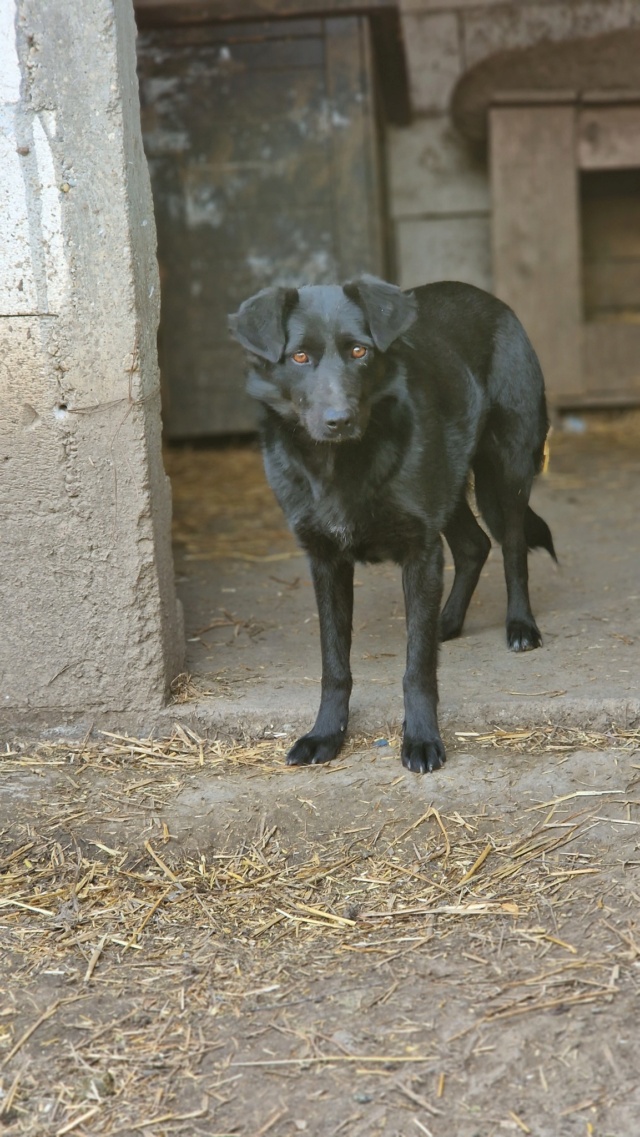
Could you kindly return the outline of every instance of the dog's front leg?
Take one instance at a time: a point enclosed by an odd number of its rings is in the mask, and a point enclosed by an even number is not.
[[[437,718],[437,671],[439,614],[443,587],[443,556],[441,540],[437,539],[425,546],[421,554],[403,564],[403,586],[405,599],[407,630],[407,664],[403,682],[405,709],[402,764],[412,772],[423,773],[439,769],[445,763],[445,749],[439,732]]]
[[[353,606],[353,564],[345,560],[328,560],[311,557],[310,564],[319,617],[322,663],[321,703],[313,729],[308,734],[297,740],[287,756],[287,765],[317,764],[329,761],[336,756],[344,741],[348,721],[349,701],[352,685],[349,657],[351,645]]]

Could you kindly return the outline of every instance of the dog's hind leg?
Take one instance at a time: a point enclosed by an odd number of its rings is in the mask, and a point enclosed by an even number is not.
[[[296,741],[286,758],[288,765],[318,764],[329,761],[335,757],[343,744],[346,732],[352,681],[349,661],[352,631],[354,565],[349,561],[311,557],[310,564],[319,617],[322,663],[321,701],[315,724],[310,732]]]
[[[530,606],[528,583],[528,551],[524,524],[525,514],[521,503],[515,496],[504,503],[504,535],[502,545],[505,577],[507,589],[507,614],[506,627],[507,643],[510,650],[521,652],[534,649],[542,645],[542,639]]]
[[[535,649],[541,645],[542,639],[531,609],[528,584],[528,549],[527,532],[530,525],[528,500],[533,474],[519,477],[512,471],[507,474],[500,463],[487,457],[480,457],[474,464],[476,500],[492,534],[502,547],[507,596],[506,636],[509,649],[520,652]]]
[[[467,609],[491,547],[490,539],[478,524],[465,496],[459,502],[450,520],[444,530],[444,535],[454,558],[455,574],[453,584],[440,618],[440,639],[443,641],[457,637],[461,634]]]

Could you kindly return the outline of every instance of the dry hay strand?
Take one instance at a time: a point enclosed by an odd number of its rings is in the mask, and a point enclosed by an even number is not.
[[[244,737],[239,739],[202,737],[190,727],[176,722],[169,737],[136,738],[125,734],[102,731],[81,741],[43,742],[36,745],[7,744],[0,757],[5,762],[24,767],[77,765],[108,768],[130,763],[155,769],[203,767],[225,773],[253,768],[257,771],[295,775],[294,771],[284,765],[284,758],[293,740],[286,732],[275,732],[258,739]],[[509,729],[498,727],[483,732],[456,731],[448,741],[452,750],[474,747],[514,750],[519,753],[559,753],[580,750],[618,750],[632,753],[640,748],[640,727],[621,728],[614,725],[603,731],[549,724]],[[400,752],[401,735],[390,733],[386,738],[375,738],[359,734],[348,739],[333,769],[355,752],[383,747]],[[202,677],[184,673],[175,680],[174,701],[178,704],[197,700],[209,694]],[[227,677],[222,673],[211,678],[213,682],[220,681],[222,694],[235,683],[242,682],[242,677]]]
[[[172,482],[173,510],[173,541],[186,561],[212,560],[229,558],[250,561],[277,561],[301,555],[288,530],[281,511],[267,483],[263,472],[261,455],[256,445],[201,449],[167,448],[163,457]]]
[[[202,698],[214,696],[214,690],[204,681],[203,677],[193,675],[188,672],[181,672],[172,681],[170,687],[171,702],[176,705],[180,705],[189,702],[197,701]]]
[[[202,854],[197,859],[146,846],[147,855],[116,849],[104,860],[42,836],[35,847],[7,866],[1,899],[5,948],[29,975],[61,972],[81,990],[113,980],[123,983],[142,966],[148,981],[175,982],[205,960],[216,968],[216,989],[213,1001],[216,1015],[235,1015],[238,1000],[266,995],[277,1000],[282,966],[294,962],[312,976],[352,955],[367,957],[372,978],[379,968],[436,940],[440,948],[459,925],[500,922],[511,939],[524,939],[541,948],[557,947],[565,957],[547,970],[540,981],[519,981],[517,992],[504,988],[486,1009],[487,1019],[594,1000],[616,993],[610,978],[611,959],[580,958],[579,949],[539,922],[538,911],[576,896],[576,876],[552,854],[576,838],[578,827],[544,833],[531,847],[519,840],[492,846],[489,861],[470,879],[468,869],[479,861],[481,841],[452,838],[451,853],[445,861],[442,841],[430,833],[422,844],[419,860],[395,849],[343,846],[295,858],[282,848],[274,834],[234,854]],[[9,1035],[7,1061],[19,1052],[33,1031],[14,1040]]]
[[[458,731],[454,733],[457,746],[476,746],[515,750],[520,753],[559,753],[565,751],[613,749],[633,752],[640,747],[640,726],[621,728],[614,724],[606,730],[599,730],[560,725],[548,725],[507,729],[499,727],[484,732]]]
[[[34,747],[17,745],[9,746],[1,756],[4,761],[19,767],[59,767],[72,766],[79,770],[89,767],[107,770],[131,766],[154,770],[171,769],[180,770],[206,767],[208,771],[230,772],[234,770],[243,771],[252,768],[269,774],[287,769],[283,763],[285,748],[279,739],[267,738],[253,741],[203,738],[188,726],[175,723],[169,738],[138,738],[106,731],[98,732],[99,738],[91,741],[43,742]],[[200,695],[200,689],[191,675],[180,677],[185,688],[178,687],[178,701],[185,702]]]
[[[282,763],[292,740],[285,731],[255,739],[205,738],[186,725],[176,722],[169,738],[137,738],[108,731],[97,731],[98,737],[87,737],[81,741],[41,742],[35,746],[8,744],[0,757],[2,761],[20,766],[61,766],[77,764],[81,766],[118,766],[128,762],[155,769],[174,766],[179,770],[198,765],[226,773],[251,767],[266,773],[294,773]],[[549,724],[541,726],[509,729],[498,727],[485,731],[455,731],[449,740],[451,749],[467,749],[473,747],[514,750],[522,754],[557,754],[582,750],[611,749],[631,753],[640,748],[640,727],[620,728],[613,724],[608,730],[592,730]],[[358,752],[384,747],[399,752],[402,737],[391,734],[386,738],[357,735],[349,738],[343,748],[338,762]],[[191,702],[214,693],[207,689],[205,678],[183,672],[175,681],[174,702],[178,704]],[[224,671],[210,677],[211,684],[221,683],[222,695],[232,688],[232,684],[247,681],[242,677],[228,677]]]
[[[148,1089],[149,1071],[162,1071],[184,1061],[185,1046],[204,1053],[224,1051],[214,1068],[221,1079],[233,1077],[235,1067],[299,1068],[345,1063],[386,1068],[431,1061],[435,1056],[414,1050],[350,1054],[323,1047],[296,1055],[247,1058],[224,1042],[241,1012],[284,1008],[298,991],[296,977],[304,976],[304,985],[332,976],[342,982],[357,963],[366,963],[371,1006],[390,995],[378,990],[378,974],[390,964],[410,967],[420,949],[441,952],[450,938],[457,944],[472,926],[476,948],[490,955],[494,928],[507,943],[531,945],[541,966],[497,987],[491,972],[480,1015],[468,1029],[534,1013],[611,1000],[618,993],[616,963],[610,951],[603,957],[566,941],[548,916],[572,900],[584,905],[584,885],[600,868],[591,859],[586,879],[581,863],[558,855],[584,833],[589,816],[538,823],[509,839],[491,830],[483,816],[446,816],[431,808],[411,826],[343,835],[325,842],[281,842],[276,826],[260,827],[256,836],[230,851],[186,852],[157,837],[136,848],[109,848],[99,842],[65,838],[54,824],[1,859],[3,942],[18,974],[31,983],[44,974],[63,974],[70,998],[55,1000],[24,1029],[13,1031],[9,1020],[0,1055],[13,1080],[26,1048],[50,1021],[63,1019],[75,1028],[73,1045],[64,1043],[65,1030],[58,1025],[56,1057],[75,1071],[63,1080],[64,1126],[92,1120],[91,1132],[112,1133],[128,1114],[131,1128],[192,1116],[183,1110],[161,1110]],[[95,1022],[90,999],[115,988],[137,1001],[112,1022]],[[201,1024],[217,1024],[214,1040],[201,1032],[193,1041],[183,1014],[185,990]],[[487,961],[469,954],[480,983]],[[100,1082],[87,1101],[77,1084]],[[117,1080],[117,1092],[103,1081],[110,1076]],[[149,996],[158,1013],[149,1015]]]
[[[430,805],[414,822],[398,814],[355,830],[306,838],[306,832],[284,834],[264,816],[249,833],[235,832],[194,850],[173,841],[167,827],[141,830],[135,811],[150,786],[155,802],[188,771],[286,772],[283,741],[266,739],[249,744],[202,739],[193,731],[178,725],[169,740],[139,739],[105,733],[102,743],[44,744],[35,751],[15,749],[4,760],[19,767],[67,767],[76,777],[87,766],[110,776],[109,811],[115,812],[124,793],[136,827],[108,844],[100,826],[111,820],[100,801],[70,799],[68,812],[30,806],[28,821],[0,843],[0,913],[4,958],[11,961],[10,1001],[23,996],[23,1021],[10,1014],[0,1020],[0,1076],[9,1118],[21,1118],[23,1088],[32,1098],[40,1084],[52,1088],[54,1109],[33,1133],[111,1135],[137,1131],[170,1132],[208,1115],[210,1103],[189,1085],[190,1098],[177,1100],[171,1091],[177,1069],[195,1069],[206,1058],[215,1102],[245,1066],[299,1069],[327,1064],[377,1068],[432,1061],[433,1054],[376,1050],[361,1054],[335,1053],[335,1046],[298,1046],[294,1055],[256,1056],[233,1050],[234,1022],[254,1009],[275,1014],[306,993],[316,980],[341,982],[365,963],[370,1007],[393,996],[385,968],[410,968],[417,952],[458,952],[474,928],[470,960],[474,983],[487,985],[474,1026],[614,999],[618,990],[618,960],[638,958],[633,929],[619,934],[619,949],[597,954],[597,945],[570,942],[561,918],[571,902],[583,909],[602,868],[593,855],[583,860],[579,846],[593,818],[589,802],[559,801],[551,817],[544,802],[539,815],[523,814],[514,833],[506,834],[501,818],[443,813]],[[495,934],[508,945],[525,945],[539,966],[498,984],[488,965]],[[56,975],[65,994],[33,1005],[28,990]],[[483,745],[513,744],[500,732]],[[118,1008],[104,1001],[115,991]],[[142,775],[126,784],[123,775]],[[209,1119],[205,1132],[218,1132]]]
[[[184,672],[175,677],[170,686],[171,704],[175,706],[201,701],[205,699],[241,698],[243,686],[249,684],[253,687],[257,684],[266,681],[263,672],[257,672],[246,666],[233,668],[222,668],[216,672],[203,675]],[[261,625],[245,622],[235,622],[236,634],[241,627],[251,637],[261,630]]]
[[[376,828],[337,834],[325,843],[300,840],[294,852],[281,842],[275,824],[234,850],[189,852],[172,844],[169,833],[115,849],[94,837],[86,839],[86,824],[68,841],[69,824],[84,815],[78,810],[41,826],[38,837],[9,848],[0,864],[3,874],[0,904],[7,927],[19,930],[15,951],[28,950],[31,967],[65,957],[71,946],[82,946],[84,982],[89,982],[105,956],[139,951],[160,935],[165,961],[175,952],[181,958],[186,942],[204,934],[225,952],[231,940],[245,944],[291,937],[299,946],[329,936],[349,951],[369,950],[362,933],[388,933],[393,944],[399,927],[416,922],[431,927],[434,917],[446,923],[486,916],[520,918],[544,902],[550,905],[563,889],[598,871],[596,866],[573,866],[555,855],[583,832],[589,816],[583,811],[572,819],[561,812],[529,826],[527,832],[514,838],[492,834],[482,818],[445,817],[432,806],[409,827],[392,820]],[[139,746],[136,752],[145,765],[158,754]]]

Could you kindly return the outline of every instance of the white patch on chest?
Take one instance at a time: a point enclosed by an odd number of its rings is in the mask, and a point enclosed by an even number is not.
[[[332,526],[329,530],[330,534],[335,538],[340,546],[345,549],[352,543],[353,535],[353,530],[345,526]]]
[[[332,451],[329,447],[322,468],[313,470],[307,469],[305,471],[314,504],[313,511],[315,523],[328,537],[337,542],[342,549],[347,549],[353,542],[358,521],[347,508],[341,492],[335,483],[335,459]]]
[[[352,541],[354,529],[353,521],[347,515],[338,494],[334,493],[319,500],[316,509],[316,515],[324,530],[339,543],[342,548],[346,548]]]
[[[314,510],[316,521],[324,532],[336,541],[342,548],[346,548],[353,540],[355,525],[354,519],[348,514],[340,493],[333,486],[329,487],[325,480],[315,480],[311,483],[315,506]]]

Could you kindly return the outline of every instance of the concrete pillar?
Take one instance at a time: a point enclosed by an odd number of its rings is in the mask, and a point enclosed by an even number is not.
[[[159,381],[156,350],[159,291],[152,198],[141,140],[135,58],[135,29],[131,0],[0,0],[0,711],[6,723],[58,724],[77,716],[116,722],[119,712],[149,713],[158,710],[182,661],[183,637],[175,596],[170,541],[170,491],[161,460]]]

